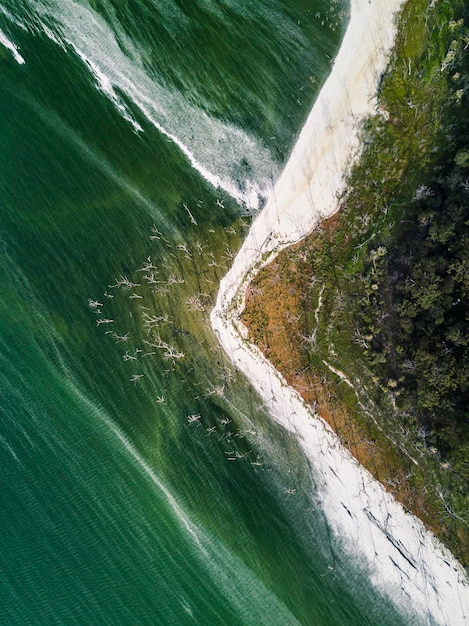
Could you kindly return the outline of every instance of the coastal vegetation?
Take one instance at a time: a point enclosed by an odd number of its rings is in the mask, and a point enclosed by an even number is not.
[[[469,122],[467,118],[469,79],[469,11],[464,0],[414,0],[403,5],[394,51],[379,87],[379,104],[376,114],[365,121],[361,129],[362,155],[352,169],[344,196],[338,200],[341,210],[300,243],[280,253],[273,263],[261,270],[249,288],[243,319],[253,340],[313,408],[334,428],[342,442],[406,507],[420,517],[467,567],[469,563],[469,337],[468,332]]]

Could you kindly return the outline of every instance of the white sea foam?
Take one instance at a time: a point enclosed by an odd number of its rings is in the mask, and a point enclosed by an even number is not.
[[[234,364],[246,374],[269,408],[273,418],[297,436],[309,461],[331,526],[347,543],[350,550],[367,561],[372,582],[419,623],[461,625],[469,623],[469,584],[463,569],[449,552],[419,520],[405,511],[340,444],[331,429],[307,407],[300,397],[255,347],[247,343],[239,315],[243,307],[246,287],[261,265],[267,262],[282,248],[306,235],[322,220],[338,210],[338,195],[344,191],[346,171],[359,152],[358,126],[363,117],[374,112],[378,82],[386,64],[386,57],[394,38],[393,16],[404,0],[352,0],[350,22],[330,75],[321,91],[289,160],[262,212],[257,217],[230,270],[221,283],[216,305],[211,315],[213,328]]]
[[[90,8],[69,0],[44,3],[32,0],[31,6],[36,11],[29,26],[44,33],[52,41],[63,48],[74,50],[92,74],[100,91],[108,97],[122,117],[128,121],[136,132],[143,132],[143,124],[136,119],[137,113],[175,144],[187,158],[193,168],[214,187],[221,189],[241,203],[252,209],[258,209],[259,200],[267,195],[266,188],[277,167],[269,150],[256,139],[237,127],[210,116],[206,111],[192,103],[179,92],[162,85],[147,72],[139,52],[118,24],[113,24],[113,31],[108,23]],[[250,178],[239,182],[244,163],[248,163],[251,171]]]
[[[8,38],[4,32],[0,30],[0,43],[9,50],[10,50],[16,62],[21,65],[25,63],[25,59],[23,57],[19,52],[19,47],[13,42]]]

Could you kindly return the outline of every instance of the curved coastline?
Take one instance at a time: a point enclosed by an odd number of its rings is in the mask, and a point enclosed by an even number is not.
[[[405,0],[352,0],[349,24],[331,72],[318,97],[287,163],[265,207],[255,220],[230,270],[221,282],[216,305],[211,314],[211,322],[220,342],[235,366],[245,374],[261,396],[274,419],[297,436],[310,464],[329,522],[334,530],[357,555],[366,558],[372,582],[406,610],[426,623],[469,624],[469,589],[464,570],[449,552],[419,520],[410,514],[342,448],[332,430],[307,407],[300,397],[256,348],[246,341],[246,332],[239,319],[247,286],[260,267],[272,259],[278,251],[307,235],[318,223],[339,210],[338,198],[345,188],[345,179],[350,163],[358,156],[360,148],[358,133],[360,121],[374,110],[376,104],[375,93],[395,36],[393,17]]]

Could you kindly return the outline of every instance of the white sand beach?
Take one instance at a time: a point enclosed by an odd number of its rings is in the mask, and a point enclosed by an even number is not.
[[[304,237],[322,220],[339,209],[338,198],[345,188],[345,177],[350,165],[359,154],[358,125],[365,116],[375,111],[377,86],[395,37],[394,17],[404,0],[351,0],[351,15],[349,25],[329,77],[319,95],[288,161],[265,207],[257,217],[230,270],[221,283],[216,305],[211,315],[212,325],[230,359],[249,379],[268,407],[273,419],[297,436],[311,466],[314,482],[318,486],[329,523],[351,551],[367,563],[372,582],[409,614],[409,623],[460,625],[469,624],[469,585],[463,569],[449,552],[419,520],[405,511],[340,444],[328,426],[308,409],[300,397],[255,347],[246,342],[245,330],[239,321],[247,285],[258,270],[282,248]]]

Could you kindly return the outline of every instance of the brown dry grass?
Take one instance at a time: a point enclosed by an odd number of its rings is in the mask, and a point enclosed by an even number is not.
[[[313,268],[306,268],[300,260],[302,250],[307,247],[322,245],[318,237],[314,235],[284,251],[269,265],[262,269],[248,289],[242,320],[249,332],[249,339],[259,347],[264,354],[282,374],[289,384],[298,391],[307,404],[335,431],[341,442],[362,465],[394,495],[406,508],[423,520],[425,524],[435,532],[441,527],[436,512],[432,510],[425,493],[409,474],[408,460],[403,458],[396,449],[390,448],[388,439],[376,437],[358,416],[356,411],[350,411],[337,392],[337,385],[313,371],[305,355],[302,333],[307,286],[312,277]],[[334,216],[321,225],[321,230],[333,236],[333,232],[338,222],[338,217]]]

